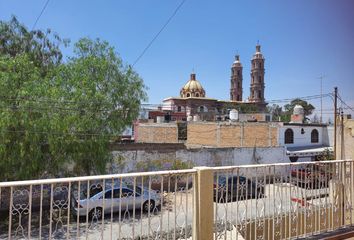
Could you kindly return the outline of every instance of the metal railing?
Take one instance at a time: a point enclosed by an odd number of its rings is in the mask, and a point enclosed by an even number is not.
[[[214,228],[214,239],[287,239],[310,236],[336,230],[340,228],[352,226],[353,205],[353,160],[343,161],[330,161],[280,164],[243,166],[233,167],[222,167],[214,168]]]
[[[167,171],[40,180],[0,183],[0,239],[226,239],[288,239],[311,236],[351,226],[353,222],[353,207],[354,162],[350,160],[279,164],[263,164],[243,166],[205,168],[196,168],[189,170]]]
[[[0,183],[0,239],[169,239],[188,238],[192,236],[193,196],[193,185],[195,170],[182,170],[178,171],[169,171],[111,175],[70,178]]]

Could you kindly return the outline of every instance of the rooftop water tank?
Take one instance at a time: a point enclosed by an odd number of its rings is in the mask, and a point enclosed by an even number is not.
[[[229,113],[229,117],[231,121],[238,121],[239,119],[239,115],[237,110],[236,109],[232,109]]]
[[[162,116],[157,116],[156,118],[156,122],[159,123],[163,123],[164,121],[164,117]]]

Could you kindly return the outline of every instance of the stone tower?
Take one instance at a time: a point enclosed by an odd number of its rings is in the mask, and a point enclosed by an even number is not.
[[[251,61],[251,79],[250,94],[249,101],[251,102],[260,103],[264,103],[264,90],[265,86],[264,81],[264,73],[265,75],[264,64],[265,60],[260,50],[261,47],[258,43],[256,46],[256,52],[253,56],[252,60]]]
[[[240,61],[239,55],[237,55],[236,54],[234,63],[232,64],[231,71],[231,79],[230,96],[230,100],[233,101],[242,101],[242,92],[243,94],[242,83],[243,79],[242,72],[243,67]]]

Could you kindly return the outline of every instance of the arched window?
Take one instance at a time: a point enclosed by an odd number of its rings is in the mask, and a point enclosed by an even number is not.
[[[262,94],[260,89],[258,92],[258,98],[261,99],[262,99]]]
[[[199,97],[199,93],[196,93],[196,97]]]
[[[190,97],[190,93],[186,93],[188,94],[185,96]]]
[[[313,129],[311,133],[311,143],[318,143],[319,141],[319,134],[317,130],[315,129]]]
[[[262,77],[260,75],[258,79],[259,83],[263,82],[262,81]]]
[[[286,144],[290,144],[294,143],[294,134],[292,129],[287,129],[285,132],[284,136],[285,140],[284,143]]]
[[[177,111],[180,112],[182,111],[181,105],[180,107],[179,105]]]
[[[204,106],[200,106],[199,108],[199,112],[204,112]]]

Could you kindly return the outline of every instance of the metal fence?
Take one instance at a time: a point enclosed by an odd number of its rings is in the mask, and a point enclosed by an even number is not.
[[[310,236],[331,231],[348,226],[352,226],[353,222],[352,216],[353,212],[352,206],[353,200],[353,161],[324,161],[315,162],[229,167],[214,168],[214,229],[214,239],[287,239]]]
[[[113,175],[28,181],[0,183],[0,239],[176,239],[181,238],[186,239],[192,236],[193,196],[193,181],[196,170],[182,170],[180,171],[171,171]]]
[[[196,168],[189,170],[167,171],[55,179],[0,183],[0,239],[184,239],[287,239],[311,236],[353,225],[353,207],[354,162],[338,160],[317,162],[239,166],[206,168]]]

